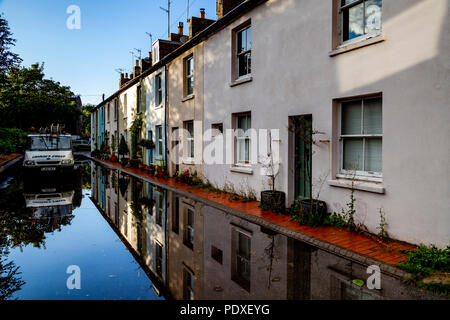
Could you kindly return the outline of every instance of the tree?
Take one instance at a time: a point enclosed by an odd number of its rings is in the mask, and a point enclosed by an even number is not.
[[[121,135],[121,136],[118,148],[118,153],[123,156],[129,153],[129,149],[125,140],[124,135]]]
[[[82,107],[82,121],[81,136],[86,139],[90,138],[91,130],[91,115],[92,111],[95,106],[89,104]]]
[[[73,95],[70,88],[52,80],[44,79],[44,65],[34,64],[30,68],[22,67],[11,67],[2,87],[0,89],[0,127],[14,127],[27,130],[32,126],[37,128],[50,126],[53,122],[66,125],[66,129],[70,127],[80,115],[80,110],[78,110],[75,103],[72,99]]]
[[[10,51],[11,47],[15,45],[16,40],[12,37],[7,20],[3,18],[0,13],[0,80],[0,84],[3,83],[4,78],[10,69],[11,67],[18,66],[22,61],[18,55]]]

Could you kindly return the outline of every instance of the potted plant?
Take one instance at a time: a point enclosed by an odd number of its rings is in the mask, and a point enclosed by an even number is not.
[[[272,146],[272,140],[271,133],[269,130],[269,150],[266,161],[262,162],[262,166],[266,168],[267,175],[269,179],[269,185],[271,186],[271,190],[265,190],[261,192],[261,208],[265,210],[270,210],[277,213],[284,213],[285,211],[286,194],[284,192],[276,190],[276,178],[279,172],[278,169],[279,164],[274,162]]]
[[[124,137],[122,134],[119,142],[118,151],[119,157],[119,159],[121,154],[122,158],[123,159],[125,155],[129,154],[129,149]],[[124,165],[128,163],[128,159],[125,160],[120,162]]]
[[[156,174],[155,173],[155,168],[156,170],[155,165],[156,164],[151,163],[148,167],[149,167],[148,172],[152,175]]]
[[[147,139],[141,139],[138,144],[140,146],[143,148],[148,149],[154,149],[155,145],[153,140]]]

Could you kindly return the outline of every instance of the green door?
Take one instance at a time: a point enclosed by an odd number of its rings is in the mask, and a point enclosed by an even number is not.
[[[295,199],[302,199],[309,198],[309,196],[311,185],[311,173],[312,151],[312,118],[310,114],[305,116],[297,116],[292,118],[292,125],[295,137],[294,175],[294,193]]]

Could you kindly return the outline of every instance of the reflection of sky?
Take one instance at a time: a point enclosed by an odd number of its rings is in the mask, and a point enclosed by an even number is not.
[[[15,293],[13,298],[17,298],[21,300],[38,299],[66,300],[93,299],[132,299],[159,299],[151,288],[151,282],[135,260],[89,199],[84,197],[80,208],[74,210],[75,217],[70,225],[63,228],[61,232],[55,232],[46,235],[46,249],[41,249],[30,246],[21,249],[11,249],[10,260],[14,261],[22,273],[21,277],[26,283],[21,290]],[[66,268],[71,265],[78,265],[81,269],[81,290],[67,290],[66,281],[70,275],[66,274]]]
[[[349,8],[349,39],[350,39],[369,33],[381,30],[381,17],[382,13],[381,6],[381,0],[370,0],[365,2],[365,8],[366,24],[365,28],[363,23],[364,13],[364,4],[362,3],[353,7]]]

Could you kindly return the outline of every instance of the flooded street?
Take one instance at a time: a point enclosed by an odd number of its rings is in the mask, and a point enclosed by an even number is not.
[[[2,288],[0,299],[96,299],[127,299],[196,299],[383,299],[420,297],[420,293],[402,284],[400,280],[381,274],[382,290],[373,290],[353,284],[354,279],[367,279],[366,267],[311,246],[244,218],[223,211],[209,204],[157,186],[148,181],[135,178],[117,170],[112,170],[84,160],[72,175],[60,176],[56,174],[25,176],[19,166],[0,182],[0,204],[1,250],[0,277]]]

